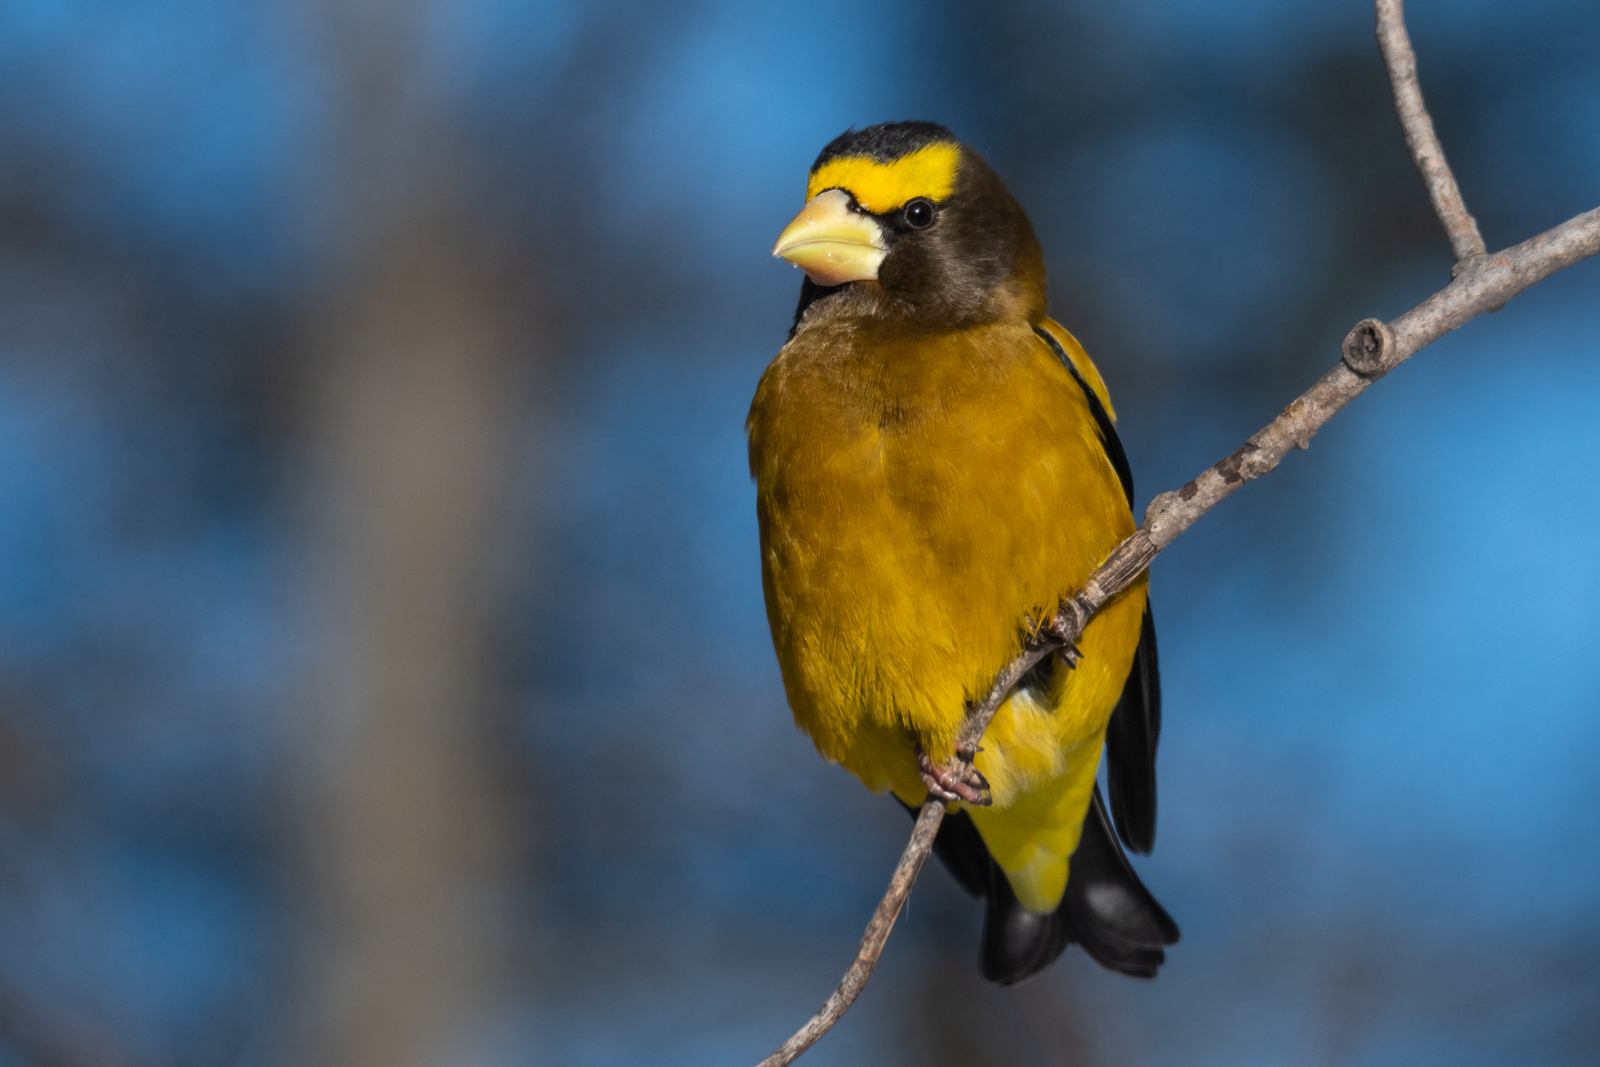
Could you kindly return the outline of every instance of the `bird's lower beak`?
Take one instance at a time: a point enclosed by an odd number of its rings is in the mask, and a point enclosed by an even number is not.
[[[873,218],[850,210],[850,197],[841,190],[831,189],[814,196],[781,234],[772,253],[800,267],[817,285],[836,286],[852,281],[875,280],[886,251],[882,230]]]

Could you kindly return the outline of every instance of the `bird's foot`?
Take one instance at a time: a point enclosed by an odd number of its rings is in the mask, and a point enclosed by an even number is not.
[[[1030,650],[1040,648],[1051,648],[1051,654],[1070,670],[1074,669],[1083,658],[1083,648],[1078,648],[1077,641],[1067,639],[1067,633],[1072,633],[1061,614],[1056,614],[1050,622],[1046,622],[1035,637]]]
[[[1054,650],[1054,656],[1069,669],[1074,669],[1083,658],[1083,652],[1071,637],[1080,636],[1087,620],[1084,610],[1073,600],[1062,601],[1061,610],[1045,624],[1044,630],[1057,646]],[[1074,616],[1076,621],[1075,627],[1069,615]]]
[[[989,782],[970,762],[970,756],[976,756],[976,748],[970,755],[965,754],[960,766],[964,769],[959,773],[934,763],[919,745],[917,749],[917,763],[921,779],[933,796],[946,802],[960,800],[980,806],[992,805]]]

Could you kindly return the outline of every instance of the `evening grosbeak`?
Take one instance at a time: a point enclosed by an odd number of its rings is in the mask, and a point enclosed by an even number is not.
[[[774,252],[807,272],[790,337],[761,378],[747,421],[751,471],[756,482],[765,601],[792,715],[823,756],[916,811],[931,792],[952,802],[934,847],[961,886],[988,901],[979,965],[985,978],[1007,985],[1041,970],[1076,940],[1102,965],[1130,975],[1153,977],[1179,930],[1131,869],[1117,839],[1141,854],[1153,845],[1156,806],[1154,760],[1161,719],[1155,636],[1144,578],[1109,603],[1083,630],[1077,666],[1049,656],[1024,677],[997,711],[966,778],[944,771],[969,702],[982,698],[998,673],[1121,540],[1134,532],[1131,479],[1102,377],[1074,337],[1048,317],[1043,252],[1022,209],[984,160],[933,122],[901,122],[845,132],[825,147],[810,170],[805,207],[781,234]],[[1106,750],[1114,834],[1096,780]]]

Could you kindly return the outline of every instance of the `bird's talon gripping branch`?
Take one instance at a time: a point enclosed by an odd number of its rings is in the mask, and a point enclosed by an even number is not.
[[[917,764],[921,779],[933,796],[948,803],[959,800],[985,807],[992,805],[989,782],[970,762],[963,762],[963,771],[958,773],[946,767],[935,764],[919,745],[917,752]]]
[[[1091,591],[1087,586],[1077,595],[1062,599],[1056,613],[1045,628],[1058,644],[1070,646],[1076,649],[1075,640],[1081,636],[1090,618],[1098,606],[1090,607],[1085,605],[1084,599]]]
[[[1081,634],[1088,617],[1075,599],[1062,601],[1061,608],[1043,630],[1056,646],[1053,653],[1059,661],[1069,669],[1074,669],[1085,655],[1075,641]]]

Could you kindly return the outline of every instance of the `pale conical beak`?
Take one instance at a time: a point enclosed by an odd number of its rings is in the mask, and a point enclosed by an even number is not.
[[[875,280],[886,251],[882,230],[872,218],[850,210],[850,196],[838,189],[829,189],[813,197],[781,234],[773,250],[773,255],[784,258],[804,270],[815,284],[835,287],[850,281]]]

